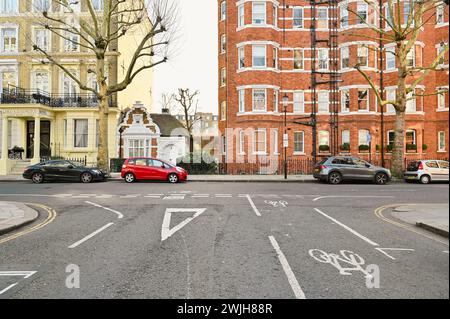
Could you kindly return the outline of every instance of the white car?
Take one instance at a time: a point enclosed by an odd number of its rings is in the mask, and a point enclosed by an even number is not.
[[[434,181],[449,181],[449,162],[441,160],[421,160],[419,161],[411,162],[404,173],[404,179],[406,182],[413,181],[419,181],[423,184],[428,184]]]

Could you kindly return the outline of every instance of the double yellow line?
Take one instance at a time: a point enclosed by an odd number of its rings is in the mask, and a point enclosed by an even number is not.
[[[22,231],[19,232],[7,237],[0,239],[0,244],[2,244],[17,238],[35,231],[39,229],[44,227],[49,224],[55,219],[57,215],[56,211],[51,208],[41,204],[31,203],[24,203],[27,205],[37,207],[42,209],[46,211],[48,215],[46,219],[42,222],[32,227],[27,228]]]
[[[445,244],[443,245],[449,246],[449,244],[434,237],[428,235],[415,229],[415,226],[412,226],[401,223],[388,218],[384,216],[383,212],[388,209],[391,208],[402,206],[414,206],[414,204],[390,204],[392,205],[387,205],[379,207],[374,211],[375,215],[382,220],[389,223],[415,233],[419,235],[440,243]]]

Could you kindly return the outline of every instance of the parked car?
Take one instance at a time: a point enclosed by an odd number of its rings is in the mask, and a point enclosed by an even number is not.
[[[171,183],[175,183],[187,180],[188,174],[184,169],[167,163],[158,159],[148,158],[131,158],[126,160],[122,167],[121,176],[128,183],[132,183],[138,180],[152,180],[167,181]]]
[[[104,181],[106,178],[105,174],[97,168],[90,168],[74,162],[63,160],[53,160],[27,167],[23,173],[23,177],[26,179],[30,179],[35,183],[39,184],[45,181],[76,181],[84,183],[90,183],[94,181]]]
[[[388,183],[391,179],[392,176],[390,170],[382,167],[375,166],[359,158],[348,156],[334,156],[332,157],[325,158],[315,166],[313,176],[317,179],[328,182],[332,184],[339,184],[344,181],[351,180],[360,180],[371,181],[381,185]]]
[[[449,162],[441,160],[421,160],[412,162],[408,165],[403,177],[406,182],[414,181],[418,181],[424,184],[428,184],[433,181],[449,181]]]

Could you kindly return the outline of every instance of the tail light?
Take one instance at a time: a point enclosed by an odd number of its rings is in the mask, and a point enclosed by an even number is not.
[[[319,168],[322,170],[326,169],[327,167],[325,165],[321,165]]]
[[[423,170],[423,164],[424,163],[420,162],[418,168],[418,170]]]

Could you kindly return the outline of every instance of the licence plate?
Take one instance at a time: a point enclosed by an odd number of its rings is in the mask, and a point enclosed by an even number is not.
[[[405,178],[410,179],[415,179],[415,177],[413,176],[408,176]]]

